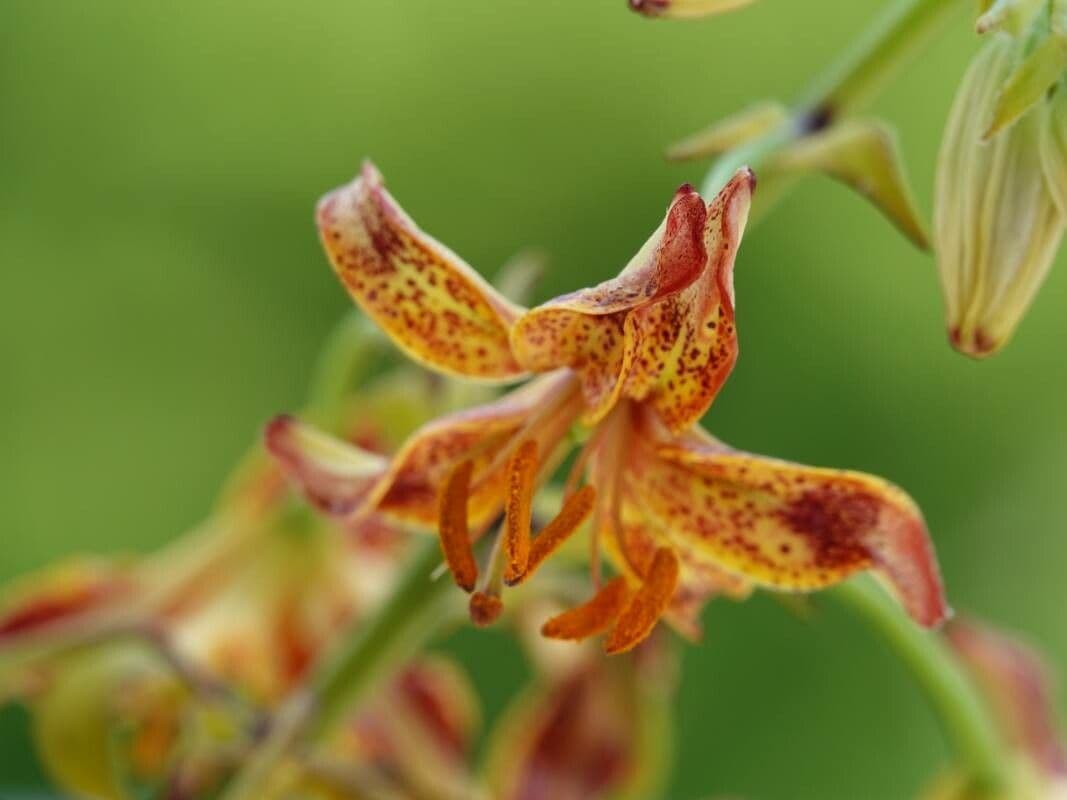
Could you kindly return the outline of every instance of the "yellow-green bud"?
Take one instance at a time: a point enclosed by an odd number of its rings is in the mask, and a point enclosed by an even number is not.
[[[950,341],[958,351],[974,357],[985,357],[999,350],[1008,341],[1047,274],[1063,234],[1065,219],[1053,196],[1039,145],[1049,117],[1043,108],[1024,115],[988,141],[982,141],[1003,88],[1022,56],[1022,43],[1004,34],[996,34],[971,63],[955,100],[941,147],[936,185],[935,238]]]

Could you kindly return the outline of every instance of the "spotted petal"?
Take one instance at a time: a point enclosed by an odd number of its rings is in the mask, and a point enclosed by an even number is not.
[[[625,475],[641,505],[676,547],[703,553],[723,569],[775,590],[809,591],[832,585],[859,571],[870,570],[884,580],[914,619],[927,627],[941,623],[948,613],[936,559],[921,513],[906,493],[884,480],[860,473],[808,467],[736,451],[695,430],[684,437],[652,441],[646,436],[635,436]]]
[[[552,454],[576,418],[580,401],[573,377],[564,371],[534,381],[494,402],[440,418],[415,432],[392,461],[389,469],[369,493],[362,506],[365,511],[377,510],[404,521],[436,527],[440,491],[447,477],[458,464],[469,459],[473,465],[467,513],[470,526],[477,530],[499,513],[506,475],[506,462],[517,447],[528,438],[537,442],[540,454]]]
[[[440,372],[476,379],[509,381],[523,372],[510,353],[508,329],[523,311],[500,295],[459,257],[418,228],[384,188],[382,178],[373,165],[367,162],[357,180],[326,195],[317,206],[317,222],[321,239],[334,270],[354,300],[413,359]]]
[[[692,188],[684,185],[675,196],[664,221],[619,276],[592,288],[561,296],[524,314],[512,331],[513,353],[523,366],[537,372],[568,366],[579,374],[586,403],[586,422],[592,424],[603,418],[622,395],[651,402],[672,429],[681,430],[706,412],[736,360],[732,275],[734,259],[746,221],[754,180],[749,170],[740,170],[708,207]]]
[[[700,615],[706,602],[718,595],[741,600],[751,593],[752,583],[743,575],[723,569],[701,549],[678,537],[673,538],[660,520],[647,512],[627,471],[617,467],[626,460],[623,454],[630,445],[624,438],[606,437],[605,444],[590,463],[590,484],[600,487],[600,501],[596,518],[596,534],[613,566],[626,577],[633,587],[644,581],[658,547],[669,543],[679,560],[680,572],[676,590],[665,618],[678,632],[694,641],[701,637]]]
[[[341,515],[352,511],[384,472],[388,463],[386,459],[331,436],[288,415],[283,415],[276,418],[268,424],[264,436],[266,447],[285,470],[289,476],[301,486],[310,502],[326,512]]]

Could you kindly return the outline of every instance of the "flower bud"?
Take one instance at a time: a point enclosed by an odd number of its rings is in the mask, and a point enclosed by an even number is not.
[[[1048,271],[1063,234],[1065,218],[1054,199],[1039,148],[1043,126],[1049,123],[1045,113],[1027,113],[987,142],[982,141],[1003,88],[1021,58],[1022,44],[1006,35],[997,33],[968,69],[951,111],[940,153],[936,186],[935,235],[949,337],[956,350],[973,357],[988,356],[1003,347],[1026,311]]]
[[[753,0],[629,0],[630,8],[644,16],[683,19],[689,19],[703,17],[736,9],[748,4]]]
[[[57,665],[48,688],[36,698],[32,706],[34,739],[42,761],[58,786],[74,795],[124,800],[137,794],[139,787],[155,786],[165,780],[179,737],[187,696],[186,690],[149,651],[136,645],[118,642],[74,653]]]

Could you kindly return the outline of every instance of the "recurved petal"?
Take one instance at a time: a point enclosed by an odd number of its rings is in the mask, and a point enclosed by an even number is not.
[[[693,188],[687,185],[678,190],[663,222],[618,277],[595,286],[555,298],[523,315],[512,330],[512,345],[515,356],[524,368],[540,372],[569,366],[579,374],[588,409],[587,422],[597,421],[608,412],[621,393],[637,344],[634,330],[626,324],[629,312],[688,286],[700,276],[707,260],[704,233],[707,212],[703,201]]]
[[[744,576],[757,584],[780,590],[809,591],[832,585],[861,570],[870,570],[885,581],[911,616],[919,623],[930,627],[943,621],[948,613],[937,563],[922,515],[909,496],[884,480],[860,473],[808,467],[733,450],[714,440],[693,434],[656,444],[638,436],[628,466],[634,492],[648,514],[683,548],[703,553],[723,569]]]
[[[310,502],[330,514],[345,515],[354,509],[384,472],[388,464],[385,458],[327,434],[288,415],[282,415],[271,421],[264,431],[265,446],[286,472],[302,489]]]
[[[32,635],[81,617],[128,596],[136,587],[128,566],[114,560],[90,558],[83,558],[61,563],[25,577],[5,589],[0,596],[0,648],[9,641],[25,635]]]
[[[557,372],[538,379],[490,403],[440,418],[422,427],[411,436],[392,461],[389,468],[367,495],[357,512],[378,510],[404,521],[431,526],[437,524],[439,495],[445,479],[460,462],[470,460],[472,468],[468,506],[468,521],[473,531],[481,528],[500,512],[506,477],[507,460],[521,443],[531,439],[545,458],[554,451],[581,411],[581,399],[573,376],[566,372]]]
[[[704,234],[705,265],[697,279],[678,291],[636,310],[631,319],[637,344],[632,367],[626,379],[625,395],[649,403],[671,431],[679,432],[696,423],[709,408],[733,369],[738,353],[734,302],[733,267],[748,217],[755,180],[754,175],[746,168],[738,171],[708,206]]]
[[[587,407],[586,422],[592,424],[603,418],[623,394],[652,402],[672,427],[682,428],[704,412],[727,377],[736,357],[732,275],[733,261],[746,220],[754,181],[752,173],[741,169],[708,207],[690,186],[683,186],[676,194],[664,221],[619,276],[595,287],[559,297],[526,313],[512,329],[512,346],[518,361],[529,370],[542,371],[568,366],[578,373]]]
[[[388,193],[378,172],[368,161],[355,181],[328,194],[319,203],[316,216],[320,237],[334,270],[354,300],[412,359],[445,373],[486,380],[510,380],[523,373],[509,350],[509,328],[523,311],[500,295],[467,264],[441,244],[419,229]]]
[[[1056,719],[1057,700],[1051,672],[1039,654],[1015,638],[976,621],[956,619],[946,629],[947,638],[985,693],[1005,735],[1045,774],[1067,779],[1067,750]]]

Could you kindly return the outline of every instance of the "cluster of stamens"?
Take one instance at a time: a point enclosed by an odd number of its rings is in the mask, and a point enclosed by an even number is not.
[[[445,483],[440,499],[439,534],[446,563],[457,585],[470,594],[469,611],[472,621],[479,626],[491,625],[503,611],[502,593],[504,586],[516,586],[526,581],[592,514],[597,493],[590,484],[568,491],[559,513],[533,536],[533,501],[540,465],[537,442],[529,438],[518,446],[507,462],[504,485],[504,521],[492,548],[485,573],[480,575],[472,544],[467,512],[474,463],[467,459],[454,467]],[[541,634],[552,639],[579,640],[610,630],[605,648],[610,654],[629,650],[646,637],[667,608],[678,582],[679,564],[671,548],[658,548],[640,588],[633,590],[625,577],[618,576],[603,584],[589,600],[546,621]]]

